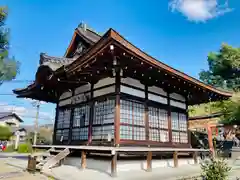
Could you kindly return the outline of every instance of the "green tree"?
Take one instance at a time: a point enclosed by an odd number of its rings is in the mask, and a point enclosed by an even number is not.
[[[37,144],[42,144],[40,143],[47,144],[51,144],[52,140],[52,130],[44,128],[41,127],[38,132],[37,137]],[[34,132],[29,132],[28,134],[27,141],[32,144],[33,144],[34,136]]]
[[[207,84],[211,85],[217,88],[223,89],[230,90],[234,92],[234,96],[229,100],[216,102],[210,104],[211,108],[219,112],[223,112],[223,123],[230,124],[240,124],[240,98],[237,97],[240,95],[237,95],[240,90],[240,48],[233,47],[226,44],[223,44],[218,52],[213,52],[209,53],[207,61],[208,61],[209,69],[207,70],[202,70],[199,75],[201,80]],[[209,104],[205,105],[209,107]]]
[[[10,127],[4,126],[0,126],[0,140],[9,140],[12,135],[12,133],[9,128]]]
[[[201,80],[206,83],[222,89],[228,89],[236,91],[240,90],[240,48],[235,48],[226,44],[222,44],[221,48],[220,49],[217,53],[213,52],[209,53],[207,61],[208,61],[209,70],[202,70],[199,75]]]
[[[8,54],[9,46],[9,29],[5,27],[5,22],[8,14],[7,12],[7,8],[5,7],[0,7],[0,84],[1,84],[5,81],[9,81],[15,78],[17,74],[19,71],[19,62],[16,61],[15,58],[9,58],[9,52]]]

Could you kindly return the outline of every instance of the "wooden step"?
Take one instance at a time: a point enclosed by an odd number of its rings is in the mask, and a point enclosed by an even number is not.
[[[47,161],[43,166],[42,169],[45,170],[52,168],[62,160],[68,155],[70,154],[70,150],[67,148],[65,149],[60,152],[55,156],[54,156]]]

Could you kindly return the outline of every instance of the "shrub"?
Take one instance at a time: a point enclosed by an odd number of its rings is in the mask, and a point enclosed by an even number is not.
[[[31,145],[27,143],[28,144],[20,144],[18,148],[18,153],[28,153],[32,152],[32,146]]]
[[[205,161],[205,163],[202,163],[201,166],[202,172],[202,176],[207,180],[227,180],[228,176],[228,174],[231,169],[227,164],[224,159],[214,159],[214,158],[209,161]]]
[[[14,152],[15,151],[14,146],[15,145],[8,145],[4,151],[5,152]]]

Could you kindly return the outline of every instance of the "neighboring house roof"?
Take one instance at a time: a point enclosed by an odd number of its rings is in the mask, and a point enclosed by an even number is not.
[[[12,133],[21,132],[26,132],[28,131],[24,128],[15,127],[11,127],[11,131]]]
[[[24,122],[16,113],[10,112],[0,112],[0,121],[6,120],[3,118],[10,117],[14,117],[20,122]]]

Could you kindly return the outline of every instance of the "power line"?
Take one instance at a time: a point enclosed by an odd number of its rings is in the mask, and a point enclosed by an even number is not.
[[[4,81],[4,85],[6,83],[31,83],[35,81],[33,80],[12,80],[10,81]]]
[[[41,117],[37,118],[39,119],[45,120],[50,121],[48,120],[53,121],[54,119],[55,118],[50,118]],[[23,115],[19,115],[20,117],[33,118],[35,119],[37,117],[33,116]],[[1,114],[4,115],[6,114],[0,112],[0,116]]]
[[[0,93],[0,96],[14,96],[12,95],[17,96],[15,94],[11,93],[12,94],[8,93]]]

